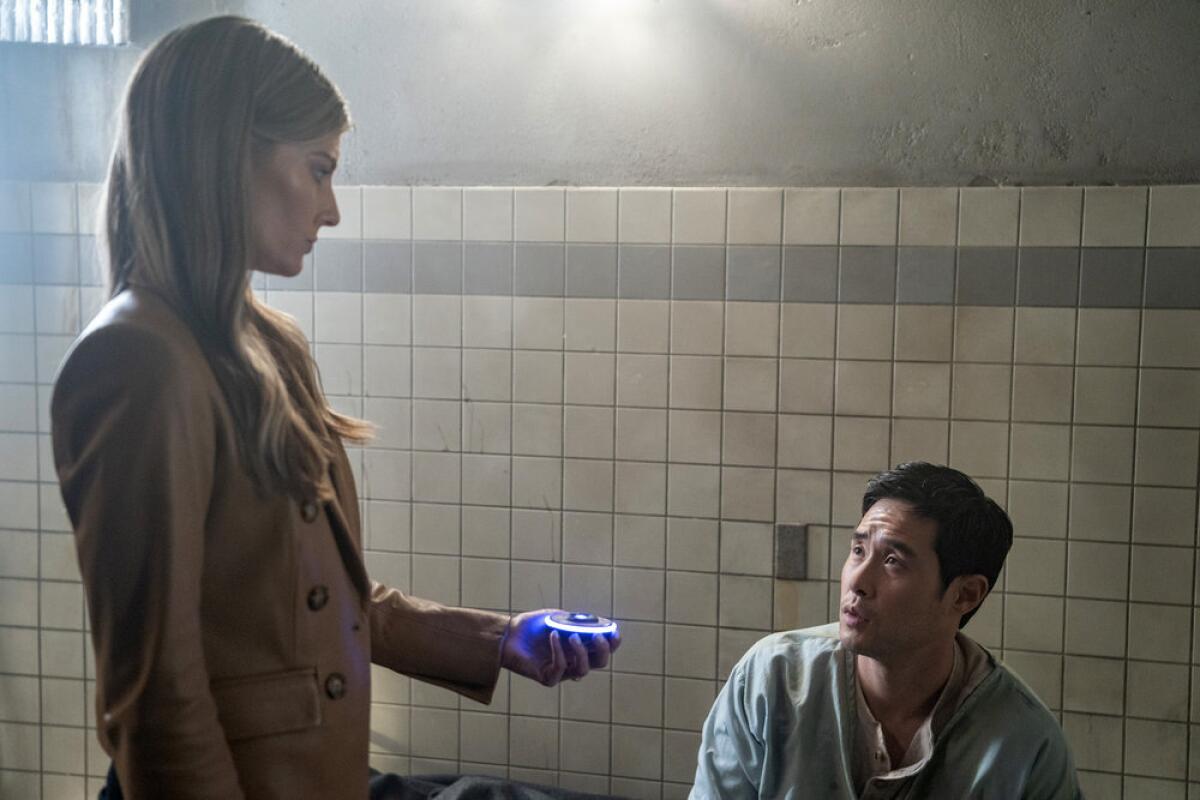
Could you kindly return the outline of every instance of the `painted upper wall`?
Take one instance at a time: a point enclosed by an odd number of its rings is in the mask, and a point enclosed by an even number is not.
[[[132,0],[134,46],[121,50],[62,49],[30,45],[0,45],[0,178],[94,180],[102,176],[111,140],[113,112],[135,60],[154,38],[183,22],[226,11],[252,16],[295,40],[322,65],[348,97],[357,128],[345,140],[342,179],[351,183],[544,185],[891,185],[1184,183],[1200,181],[1200,4],[1194,0],[423,0],[329,3],[322,0]]]

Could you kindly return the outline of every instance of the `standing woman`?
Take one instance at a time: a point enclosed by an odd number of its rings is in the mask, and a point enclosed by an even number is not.
[[[342,441],[365,441],[370,426],[331,409],[321,389],[305,337],[290,318],[260,303],[250,291],[251,270],[289,277],[298,273],[322,226],[340,221],[331,183],[348,118],[345,103],[332,83],[291,43],[245,18],[218,17],[175,30],[146,52],[129,83],[106,188],[103,226],[111,299],[74,345],[58,376],[52,402],[53,448],[62,492],[75,532],[96,654],[98,735],[128,798],[366,798],[368,791],[370,661],[487,703],[503,666],[548,685],[607,664],[610,646],[603,636],[588,646],[547,631],[537,611],[513,617],[421,601],[369,580],[364,568],[355,485]]]

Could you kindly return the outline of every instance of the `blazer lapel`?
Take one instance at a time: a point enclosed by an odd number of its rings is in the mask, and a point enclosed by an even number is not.
[[[343,450],[338,459],[331,463],[329,471],[335,494],[335,499],[325,504],[336,543],[346,569],[359,592],[365,609],[370,597],[370,583],[362,556],[356,504],[357,499],[354,493],[354,485],[348,462]]]

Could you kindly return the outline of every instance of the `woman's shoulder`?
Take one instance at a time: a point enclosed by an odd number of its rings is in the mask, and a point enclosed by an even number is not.
[[[174,312],[169,304],[150,291],[130,287],[109,300],[70,347],[59,369],[56,379],[56,392],[66,386],[115,380],[130,389],[142,385],[149,389],[166,392],[173,387],[184,385],[196,388],[211,374],[202,350],[185,322]]]

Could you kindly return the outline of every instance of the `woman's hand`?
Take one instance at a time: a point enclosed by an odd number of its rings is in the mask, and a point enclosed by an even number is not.
[[[606,667],[611,653],[621,645],[619,631],[610,635],[592,635],[586,645],[578,633],[563,639],[561,632],[550,628],[545,622],[545,616],[558,609],[543,609],[515,615],[510,621],[509,629],[502,647],[501,665],[511,671],[550,687],[557,685],[564,678],[579,680],[591,670]]]

